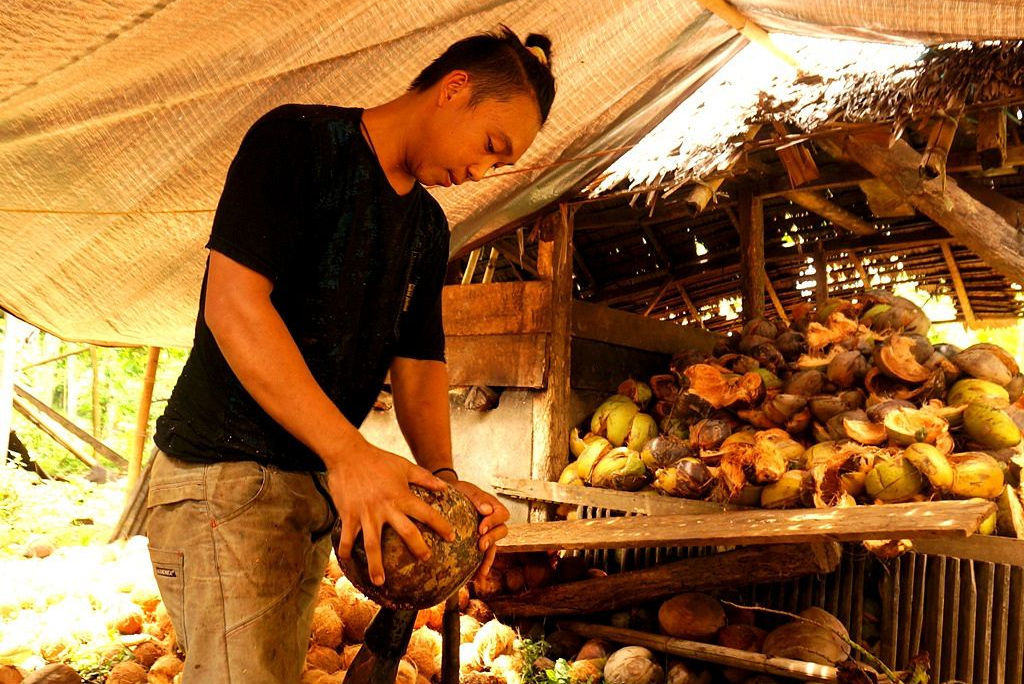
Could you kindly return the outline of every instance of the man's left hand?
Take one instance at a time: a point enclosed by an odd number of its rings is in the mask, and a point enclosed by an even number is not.
[[[507,535],[508,531],[506,524],[509,518],[509,513],[505,506],[492,495],[482,490],[470,482],[460,480],[451,483],[454,488],[468,497],[480,514],[484,516],[480,523],[479,529],[481,534],[480,547],[485,553],[484,561],[479,570],[477,576],[482,577],[488,573],[495,557],[496,551],[496,542]]]

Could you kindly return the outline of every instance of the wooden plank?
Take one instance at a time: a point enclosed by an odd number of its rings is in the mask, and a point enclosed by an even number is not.
[[[740,249],[740,281],[742,297],[742,312],[744,321],[763,317],[765,308],[765,284],[767,280],[765,268],[763,200],[755,196],[748,188],[741,191],[738,198],[738,225]]]
[[[654,567],[535,589],[515,596],[501,596],[488,599],[488,606],[498,614],[520,617],[581,614],[616,610],[643,602],[662,599],[684,591],[708,591],[767,582],[781,581],[806,575],[831,572],[839,566],[841,550],[837,543],[749,547],[662,564]]]
[[[990,267],[1012,280],[1018,279],[1024,270],[1024,237],[998,213],[969,195],[951,178],[923,180],[918,173],[919,154],[901,139],[889,148],[887,137],[852,136],[846,139],[845,149],[852,158],[890,186],[892,190],[934,221],[983,259]]]
[[[849,250],[849,257],[862,283],[863,290],[871,289],[871,279],[864,266],[862,256],[855,250]]]
[[[965,537],[975,532],[983,519],[996,509],[993,503],[978,499],[958,501],[946,501],[868,506],[846,509],[803,509],[731,511],[709,514],[619,518],[551,522],[511,526],[508,535],[498,545],[507,552],[539,551],[553,549],[632,548],[660,546],[732,545],[824,541],[854,541],[885,538]]]
[[[35,397],[24,388],[16,384],[14,388],[16,395],[25,400],[35,408],[56,422],[71,433],[91,446],[101,455],[120,466],[128,466],[127,460],[108,446]]]
[[[975,566],[974,561],[960,560],[961,571],[960,576],[962,582],[959,619],[960,629],[956,637],[958,649],[956,678],[968,684],[974,684],[975,638],[978,594],[975,573]],[[983,681],[977,684],[985,684]]]
[[[966,290],[959,270],[949,244],[944,242],[940,244],[944,259],[952,279],[956,296],[968,328],[973,329],[977,328],[977,322]]]
[[[1024,681],[1024,568],[1010,567],[1009,619],[1007,627],[1008,632],[1007,641],[1007,677],[1005,681],[1012,682]]]
[[[467,265],[461,280],[461,285],[467,285],[471,283],[477,266],[482,247],[479,247],[471,252],[468,258]]]
[[[566,437],[569,433],[571,359],[572,269],[573,215],[567,204],[561,204],[556,215],[552,216],[547,225],[551,234],[542,235],[538,250],[538,270],[542,278],[550,282],[549,306],[551,319],[551,332],[546,337],[546,356],[548,364],[545,389],[533,399],[533,449],[531,477],[543,480],[557,479],[568,462]],[[547,506],[531,506],[530,520],[545,520],[551,515]]]
[[[147,362],[138,408],[133,452],[132,452],[127,474],[127,488],[130,492],[138,478],[141,471],[141,463],[148,430],[150,412],[156,372],[160,353],[160,347],[149,347]]]
[[[770,279],[766,278],[765,282],[766,290],[777,314],[783,322],[787,324],[790,322],[787,314]]]
[[[995,598],[995,566],[991,563],[976,563],[978,598],[974,649],[975,653],[975,681],[979,682],[998,681],[990,679],[990,674],[994,602]]]
[[[657,320],[595,304],[578,301],[572,301],[572,333],[576,337],[599,341],[656,352],[670,354],[689,348],[710,352],[716,343],[717,335],[692,326],[685,326],[670,322]]]
[[[914,550],[918,552],[981,561],[1006,564],[1018,567],[1024,567],[1024,540],[997,536],[976,535],[961,539],[913,539]]]
[[[447,337],[471,335],[515,334],[549,332],[551,328],[550,294],[551,286],[549,282],[538,281],[445,286],[443,290],[442,301],[445,333]]]
[[[819,193],[808,190],[793,190],[782,195],[788,199],[798,205],[826,219],[833,224],[845,230],[858,235],[869,236],[873,235],[877,232],[873,226],[854,214],[830,201]]]
[[[995,565],[993,613],[991,621],[993,630],[992,635],[991,664],[991,681],[1005,682],[1008,663],[1008,655],[1007,650],[1008,636],[1007,632],[1010,616],[1010,606],[1012,598],[1010,592],[1010,567],[1004,564]]]
[[[455,336],[446,340],[446,352],[450,385],[483,385],[499,387],[542,388],[545,382],[547,365],[546,356],[546,335],[541,333],[517,335],[491,335]]]
[[[665,496],[651,492],[624,492],[601,488],[564,485],[554,482],[515,478],[497,477],[493,483],[496,493],[513,498],[599,507],[610,510],[647,515],[688,515],[721,512],[728,510],[746,510],[739,506]]]
[[[947,558],[943,556],[935,556],[929,558],[927,569],[927,576],[925,588],[928,604],[929,619],[925,627],[925,647],[931,655],[932,673],[937,681],[943,681],[947,679],[942,676],[944,663],[942,659],[943,629],[946,612],[946,589],[945,580],[947,569]]]
[[[827,261],[823,241],[818,241],[815,246],[813,259],[815,270],[815,301],[819,311],[822,309],[829,296],[828,281],[828,272]]]
[[[770,657],[757,653],[632,630],[607,626],[568,621],[561,623],[560,627],[589,638],[599,638],[621,643],[641,646],[657,651],[679,656],[748,670],[798,679],[807,682],[837,682],[837,673],[834,667],[784,658]]]
[[[619,385],[624,379],[631,377],[646,379],[653,375],[663,373],[668,366],[671,355],[574,337],[571,343],[571,387],[575,390],[590,390],[599,392],[604,395],[601,400],[616,392]],[[584,416],[577,416],[573,423],[583,420]],[[596,408],[596,402],[590,409]]]
[[[910,217],[915,215],[915,209],[892,192],[887,185],[878,179],[873,178],[858,184],[865,195],[873,216],[880,218]]]

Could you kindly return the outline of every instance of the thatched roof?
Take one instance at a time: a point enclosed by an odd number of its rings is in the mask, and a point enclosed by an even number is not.
[[[911,281],[936,296],[955,296],[949,258],[954,261],[977,319],[1005,319],[1024,315],[1020,286],[996,272],[932,221],[918,212],[886,212],[870,205],[864,182],[871,177],[839,153],[829,137],[874,126],[902,137],[919,150],[926,144],[928,120],[965,109],[949,160],[950,174],[966,172],[1007,198],[1024,202],[1023,155],[1012,155],[1003,169],[979,174],[975,154],[976,117],[982,105],[1009,105],[1008,144],[1019,152],[1021,129],[1016,106],[1024,102],[1024,45],[1020,42],[946,45],[930,48],[789,38],[788,41],[800,62],[817,68],[817,75],[797,75],[772,65],[759,90],[748,87],[767,57],[748,51],[711,79],[646,138],[584,189],[577,201],[575,244],[577,297],[632,311],[687,322],[698,316],[710,329],[735,329],[740,320],[720,313],[724,300],[741,296],[735,197],[742,187],[764,196],[765,260],[770,283],[785,310],[813,295],[813,254],[820,243],[825,250],[832,296],[854,296],[861,288]],[[816,185],[828,200],[875,230],[869,235],[855,235],[784,197],[793,186],[779,152],[801,143],[825,182]],[[715,198],[702,212],[693,208],[691,191],[701,187],[715,187]],[[514,259],[518,250],[514,235],[497,244]],[[531,277],[506,268],[497,277]],[[956,319],[964,318],[963,305],[957,301]],[[765,310],[774,318],[776,309],[769,303]]]

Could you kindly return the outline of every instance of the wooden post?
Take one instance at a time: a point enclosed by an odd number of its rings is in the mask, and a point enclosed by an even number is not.
[[[149,418],[156,373],[161,347],[149,347],[147,364],[138,409],[133,452],[129,461],[127,475],[127,490],[131,491],[139,476],[144,448],[148,431]]]
[[[499,255],[498,251],[495,247],[491,247],[488,259],[482,280],[482,283],[490,283],[493,279]]]
[[[102,439],[102,435],[100,431],[101,421],[100,403],[99,376],[100,372],[98,351],[95,346],[89,347],[92,373],[91,377],[92,433],[97,439]]]
[[[941,113],[934,122],[930,131],[925,150],[920,163],[919,172],[923,178],[932,179],[945,176],[947,157],[957,130],[959,114],[953,115]]]
[[[850,250],[849,252],[851,261],[862,282],[862,286],[865,291],[870,289],[870,277],[863,264],[862,258],[856,250]]]
[[[954,289],[962,312],[964,316],[966,326],[970,329],[976,329],[978,324],[971,306],[966,289],[962,280],[960,272],[948,242],[942,242],[940,246],[954,285]]]
[[[548,481],[557,479],[568,460],[568,436],[569,432],[572,272],[573,209],[563,203],[556,214],[551,215],[545,220],[538,247],[538,271],[542,278],[551,282],[551,332],[547,337],[547,368],[545,388],[536,395],[533,402],[533,452],[531,478]],[[530,521],[546,520],[548,516],[548,506],[533,504],[529,514]]]
[[[739,195],[738,217],[740,238],[741,279],[743,318],[747,321],[764,316],[766,275],[764,258],[764,233],[762,200],[754,195],[749,189],[743,189]]]
[[[0,445],[2,449],[0,453],[0,462],[5,462],[8,454],[12,417],[16,364],[17,349],[22,327],[22,322],[9,313],[4,312],[4,319],[5,324],[4,333],[2,368],[0,372]]]
[[[820,311],[824,305],[828,298],[828,283],[827,264],[823,242],[819,241],[816,245],[814,255],[815,277],[815,295],[816,305]]]
[[[977,128],[976,147],[981,166],[983,170],[1002,168],[1006,158],[1007,119],[1002,108],[984,110],[980,115]]]
[[[946,176],[944,183],[937,180],[925,181],[917,174],[920,155],[904,141],[897,141],[890,149],[886,135],[882,139],[866,136],[850,136],[846,141],[845,148],[852,159],[889,185],[892,190],[949,232],[955,238],[984,260],[990,267],[1013,281],[1018,281],[1024,271],[1024,236],[999,213],[972,197],[951,178]]]

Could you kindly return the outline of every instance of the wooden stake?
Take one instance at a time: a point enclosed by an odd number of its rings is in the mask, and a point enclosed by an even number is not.
[[[789,324],[789,319],[782,304],[774,287],[772,284],[771,279],[766,278],[765,283],[767,292],[774,307],[778,315],[783,322]]]
[[[1007,118],[1002,108],[984,110],[979,117],[976,142],[977,153],[983,170],[996,169],[1002,167],[1006,160]]]
[[[851,262],[862,282],[862,288],[866,290],[870,289],[870,277],[863,264],[862,256],[855,250],[850,250],[849,253]]]
[[[600,638],[622,643],[641,646],[654,650],[679,656],[748,670],[797,679],[807,682],[836,682],[838,676],[835,667],[778,657],[771,657],[758,653],[739,650],[716,645],[679,639],[667,636],[602,625],[595,625],[579,622],[564,622],[559,626],[589,638]]]
[[[120,466],[127,466],[128,462],[125,458],[43,402],[34,396],[21,386],[15,384],[14,389],[16,395],[80,439],[91,445],[101,455]]]
[[[754,195],[749,189],[744,189],[739,196],[738,218],[739,226],[741,269],[741,284],[743,308],[743,319],[747,321],[763,317],[765,306],[765,285],[767,278],[765,269],[763,209],[762,200]]]
[[[551,331],[547,336],[547,367],[545,388],[533,399],[533,450],[531,477],[541,480],[556,480],[568,461],[566,438],[569,433],[572,287],[572,267],[573,209],[564,203],[559,205],[558,213],[548,219],[550,234],[546,236],[542,232],[538,247],[538,271],[542,279],[551,281]],[[533,505],[529,514],[530,520],[539,521],[548,519],[548,508],[544,505]]]
[[[474,275],[482,248],[477,248],[471,252],[468,258],[467,266],[462,278],[461,284],[464,285],[470,284]]]
[[[127,471],[127,485],[129,492],[138,480],[148,429],[153,390],[161,347],[149,347],[147,363],[137,415],[134,445]]]
[[[91,364],[91,379],[92,431],[93,435],[100,439],[102,438],[101,429],[100,390],[100,370],[98,350],[94,346],[89,348]]]
[[[949,244],[944,242],[940,245],[945,261],[953,282],[954,288],[960,308],[964,316],[966,326],[970,329],[976,329],[978,324],[969,300],[968,294],[965,287],[958,267]]]
[[[682,283],[678,281],[675,281],[675,286],[684,302],[691,320],[699,324],[702,329],[707,329],[704,322]]]
[[[845,209],[831,202],[819,193],[803,190],[795,190],[783,194],[786,198],[816,214],[828,220],[835,225],[857,235],[872,236],[877,232],[873,226]]]

